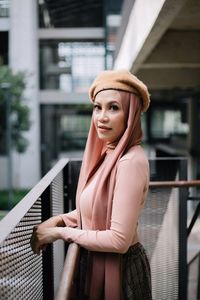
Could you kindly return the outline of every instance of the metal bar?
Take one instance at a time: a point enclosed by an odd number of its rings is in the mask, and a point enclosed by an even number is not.
[[[188,197],[188,200],[196,201],[200,201],[200,197],[196,197],[190,196],[192,197]]]
[[[60,284],[56,295],[55,300],[66,300],[70,299],[71,290],[74,277],[76,269],[76,267],[78,263],[79,252],[80,248],[77,244],[73,243],[71,243],[68,248],[68,250],[65,261],[62,276],[60,282]]]
[[[199,202],[196,208],[195,212],[188,228],[187,233],[187,235],[188,237],[197,219],[200,212],[200,202]]]
[[[179,268],[178,266],[179,276],[178,299],[181,300],[187,300],[187,208],[188,188],[187,190],[188,185],[183,185],[181,186],[179,194]],[[187,161],[180,161],[180,173],[179,177],[183,183],[182,179],[188,178],[187,177]]]
[[[197,258],[199,256],[200,258],[200,252],[196,253],[196,255],[188,262],[188,266],[192,264]]]
[[[178,181],[151,181],[149,185],[149,186],[153,188],[154,187],[160,187],[158,188],[165,187],[189,187],[200,186],[200,180],[189,180],[191,181],[185,180],[180,180]]]
[[[68,212],[70,211],[69,202],[69,181],[68,183],[69,179],[69,163],[64,167],[63,172],[63,191],[64,207],[64,212]]]
[[[10,233],[17,225],[24,216],[28,210],[32,207],[35,202],[41,195],[51,183],[53,180],[69,161],[68,159],[62,159],[39,181],[39,182],[12,210],[0,221],[0,243],[2,243]]]
[[[71,203],[72,209],[75,209],[76,205],[76,193],[78,181],[80,171],[81,161],[79,160],[71,160],[69,164],[69,171],[70,169],[69,175],[70,179],[69,188],[69,198]]]
[[[78,39],[85,40],[100,40],[104,39],[105,33],[103,28],[95,27],[91,28],[48,28],[38,29],[38,38],[44,40],[50,39],[53,40],[59,40],[57,39],[74,41]]]
[[[49,244],[46,249],[42,254],[43,266],[43,300],[53,300],[54,298],[54,284],[53,255],[53,244]],[[51,191],[50,184],[41,196],[42,202],[42,222],[52,216],[52,211],[51,202],[50,197],[51,199]]]

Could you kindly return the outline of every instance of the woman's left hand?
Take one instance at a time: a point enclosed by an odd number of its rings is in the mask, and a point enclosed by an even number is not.
[[[33,231],[31,239],[31,247],[34,253],[38,255],[42,252],[41,251],[46,249],[47,244],[53,243],[55,241],[61,237],[60,233],[61,229],[62,228],[56,227],[43,227],[39,225],[33,228]]]

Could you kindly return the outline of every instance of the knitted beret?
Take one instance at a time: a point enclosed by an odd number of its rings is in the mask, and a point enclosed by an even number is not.
[[[100,91],[105,90],[112,89],[130,92],[136,94],[141,98],[142,102],[142,111],[144,112],[148,109],[150,102],[150,96],[146,85],[140,80],[135,76],[128,71],[126,70],[107,70],[100,73],[93,82],[89,90],[89,96],[91,101],[93,102],[96,96]]]

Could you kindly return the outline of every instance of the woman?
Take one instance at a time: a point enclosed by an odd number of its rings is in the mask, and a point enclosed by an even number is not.
[[[81,259],[79,274],[81,281],[78,299],[102,299],[111,300],[124,299],[151,300],[150,268],[145,252],[139,241],[137,230],[138,219],[145,200],[148,189],[149,177],[149,170],[148,161],[140,145],[142,136],[141,123],[140,124],[141,113],[147,110],[150,100],[147,88],[141,81],[129,72],[124,70],[117,71],[103,71],[94,81],[89,91],[89,95],[94,106],[91,124],[78,183],[76,202],[76,210],[69,213],[53,217],[34,228],[31,244],[34,252],[38,254],[50,243],[58,239],[62,239],[68,242],[75,242],[81,246]]]

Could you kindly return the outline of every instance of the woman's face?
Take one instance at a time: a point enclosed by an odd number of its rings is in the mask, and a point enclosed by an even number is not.
[[[125,118],[125,114],[122,105],[122,95],[118,91],[114,90],[106,90],[99,92],[95,98],[94,104],[93,117],[95,125],[96,130],[99,138],[106,141],[110,143],[118,141],[121,137],[125,130],[126,125]]]

